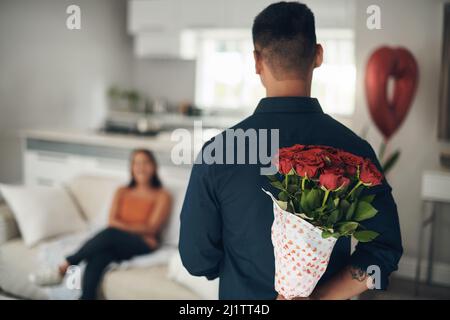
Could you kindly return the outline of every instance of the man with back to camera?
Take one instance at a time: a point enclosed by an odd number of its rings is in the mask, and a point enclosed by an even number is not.
[[[182,211],[179,249],[183,264],[192,275],[205,276],[209,279],[220,277],[219,299],[284,299],[274,289],[275,262],[271,237],[271,227],[273,220],[272,201],[260,188],[272,190],[266,177],[260,173],[261,164],[234,164],[216,164],[196,163],[193,167]],[[321,65],[323,58],[323,48],[316,41],[314,15],[306,5],[296,2],[278,2],[270,5],[255,17],[252,30],[254,46],[255,69],[266,91],[266,97],[261,99],[254,113],[230,129],[279,129],[279,148],[296,144],[326,145],[338,148],[370,159],[381,169],[375,154],[370,145],[347,128],[323,112],[317,99],[310,97],[313,69]],[[369,189],[375,196],[373,204],[379,213],[367,223],[366,227],[381,234],[374,240],[366,243],[359,243],[352,255],[349,237],[341,237],[334,247],[327,270],[308,299],[348,299],[368,290],[367,280],[376,280],[375,287],[386,290],[389,275],[395,270],[402,253],[401,238],[397,210],[389,185],[384,178],[382,184]],[[370,266],[379,267],[379,274],[369,276],[367,271]],[[216,138],[204,144],[203,150]],[[226,142],[226,135],[222,132],[221,136]]]

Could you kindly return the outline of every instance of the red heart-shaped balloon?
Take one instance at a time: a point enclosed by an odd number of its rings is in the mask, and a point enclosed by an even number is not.
[[[371,116],[376,125],[383,135],[387,141],[400,126],[406,117],[414,97],[418,82],[418,68],[417,63],[413,55],[406,48],[392,48],[384,46],[374,51],[370,57],[366,67],[365,84],[367,100]],[[388,83],[391,76],[394,81],[394,88],[392,100],[388,98]]]

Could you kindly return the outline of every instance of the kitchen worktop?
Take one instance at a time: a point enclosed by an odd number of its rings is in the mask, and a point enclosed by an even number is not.
[[[160,150],[165,151],[180,143],[180,140],[172,139],[172,131],[163,131],[154,136],[141,136],[128,134],[106,133],[99,130],[59,129],[32,129],[22,131],[22,137],[26,139],[33,139],[60,142],[78,143],[83,144],[107,146],[131,149],[138,148],[146,148],[157,151]],[[193,137],[191,145],[197,147],[203,145],[202,134],[197,132],[194,134],[194,130],[185,130]],[[218,130],[204,129],[203,134],[204,138],[209,138],[215,134]]]

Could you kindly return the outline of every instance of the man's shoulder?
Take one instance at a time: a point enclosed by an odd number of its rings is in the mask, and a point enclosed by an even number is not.
[[[324,125],[328,129],[332,131],[330,135],[335,139],[340,139],[348,143],[345,143],[351,145],[356,149],[358,149],[363,153],[372,153],[372,148],[368,142],[364,138],[360,136],[351,129],[341,122],[337,120],[328,114],[323,114],[325,115],[324,120],[325,121]]]

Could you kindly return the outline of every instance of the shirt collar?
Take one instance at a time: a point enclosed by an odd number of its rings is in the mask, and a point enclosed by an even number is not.
[[[254,113],[278,113],[282,112],[303,113],[323,113],[322,109],[317,99],[315,98],[300,96],[292,96],[288,97],[266,97],[261,99]]]

